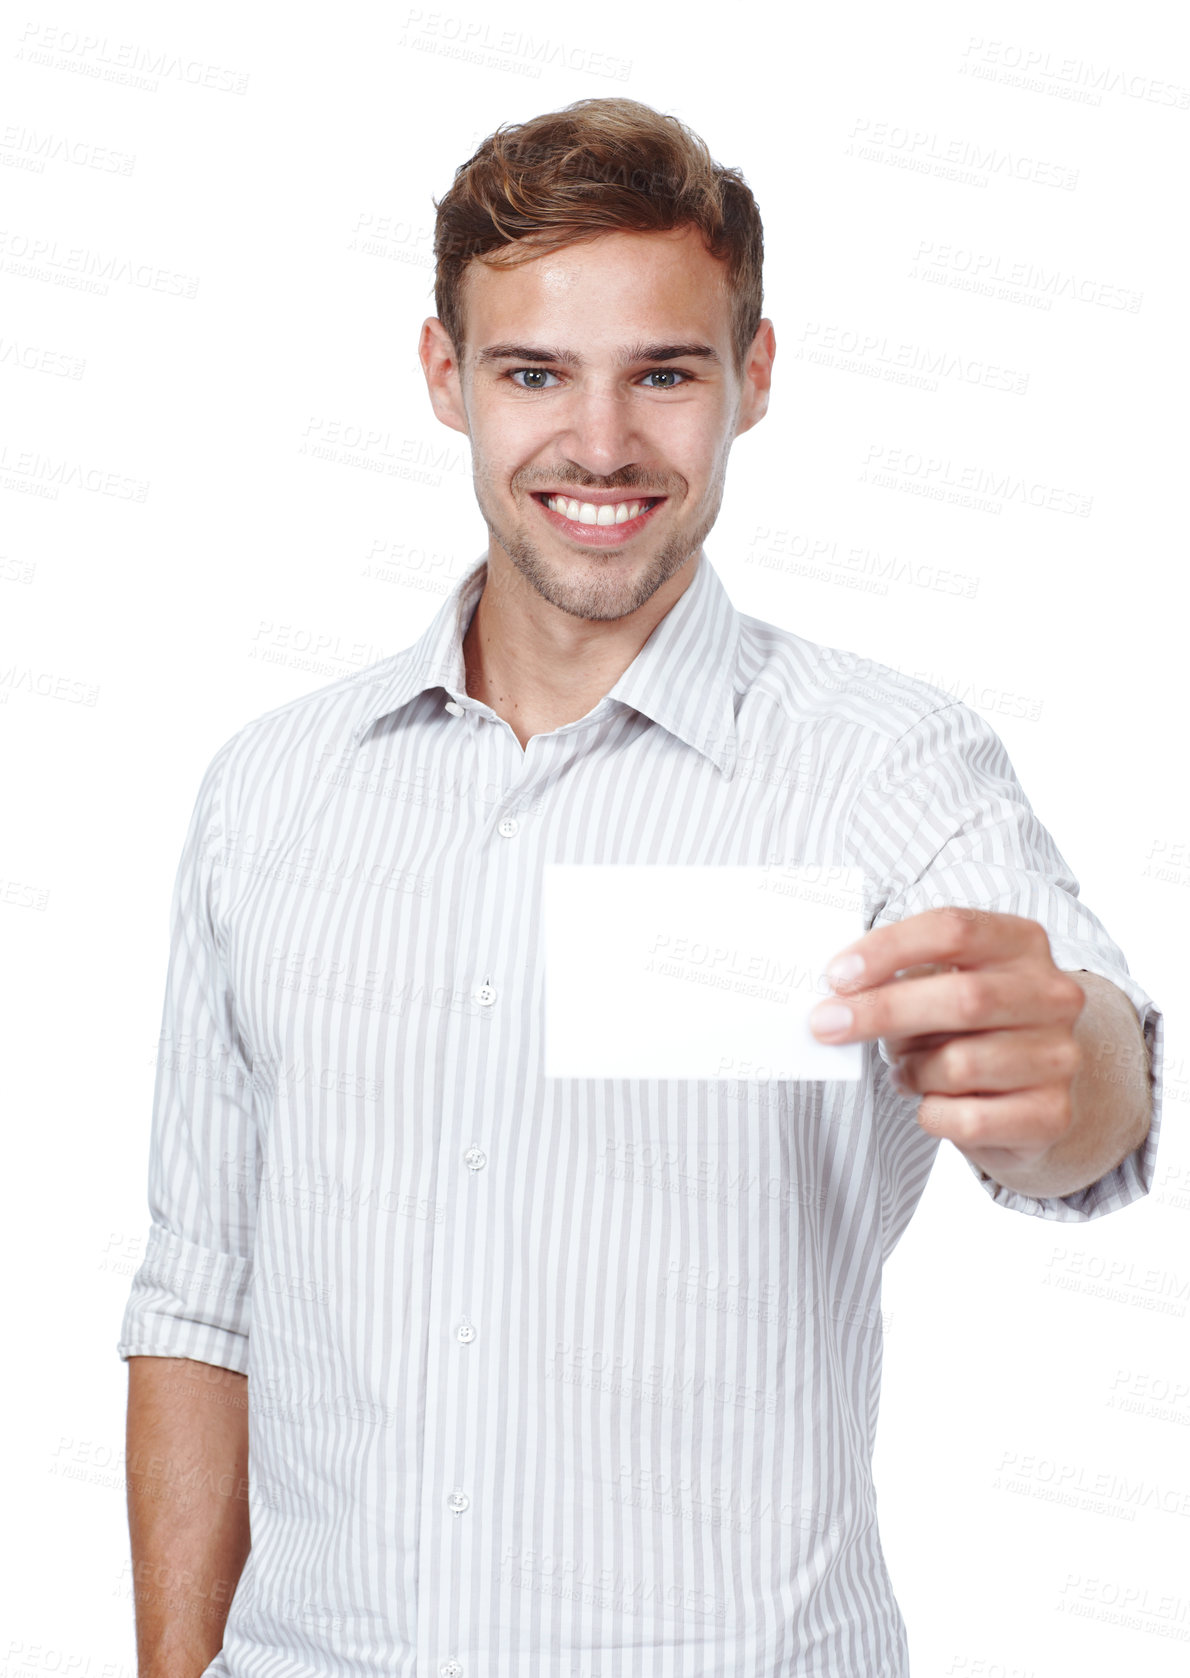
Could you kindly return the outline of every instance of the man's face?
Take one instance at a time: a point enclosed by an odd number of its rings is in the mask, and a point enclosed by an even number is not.
[[[734,371],[726,265],[708,255],[695,228],[665,233],[612,233],[504,270],[472,262],[463,283],[467,343],[461,369],[439,321],[423,327],[421,354],[437,416],[471,439],[476,495],[492,541],[545,600],[580,619],[617,619],[639,607],[698,550],[718,515],[730,445],[764,413],[773,348],[771,325],[764,321],[741,378]]]

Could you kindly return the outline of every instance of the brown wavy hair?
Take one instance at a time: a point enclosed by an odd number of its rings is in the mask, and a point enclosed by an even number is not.
[[[466,344],[461,281],[472,259],[493,266],[512,266],[550,251],[616,231],[667,231],[691,224],[698,228],[709,255],[726,262],[732,297],[732,342],[739,376],[762,314],[763,229],[758,208],[740,170],[716,164],[703,140],[676,118],[626,98],[588,98],[516,125],[501,125],[457,171],[444,198],[435,200],[436,311],[460,357]]]

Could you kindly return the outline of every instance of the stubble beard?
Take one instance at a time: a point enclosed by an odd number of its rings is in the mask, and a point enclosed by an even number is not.
[[[719,515],[725,476],[725,461],[715,481],[712,501],[694,531],[674,531],[640,570],[627,571],[619,558],[592,549],[588,558],[576,553],[574,572],[563,562],[548,559],[520,525],[503,531],[496,526],[487,509],[480,504],[489,532],[533,589],[550,604],[576,618],[591,621],[614,621],[639,609],[699,550]],[[590,566],[598,568],[592,576]]]

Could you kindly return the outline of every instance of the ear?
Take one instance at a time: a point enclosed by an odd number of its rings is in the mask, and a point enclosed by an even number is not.
[[[462,394],[461,371],[454,345],[438,317],[429,317],[423,323],[419,339],[418,352],[435,415],[445,425],[469,435],[469,430]]]
[[[760,323],[746,359],[743,374],[743,389],[735,435],[738,436],[756,424],[767,412],[776,344],[773,323],[765,317]]]

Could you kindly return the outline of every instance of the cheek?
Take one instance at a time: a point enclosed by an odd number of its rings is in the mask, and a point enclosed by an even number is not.
[[[688,414],[672,416],[674,423],[668,429],[668,442],[675,460],[688,462],[690,473],[704,483],[721,475],[729,457],[732,439],[728,408],[725,404],[701,405],[696,409],[692,403]]]
[[[698,482],[702,485],[704,493],[709,493],[717,487],[722,485],[727,467],[730,450],[730,442],[722,442],[717,435],[713,440],[708,441],[704,436],[701,441],[701,448],[691,454],[692,469],[698,472]]]
[[[516,471],[534,460],[547,457],[550,429],[539,415],[533,415],[523,410],[487,412],[480,408],[474,410],[471,436],[474,458],[484,462],[487,474],[507,483]]]

